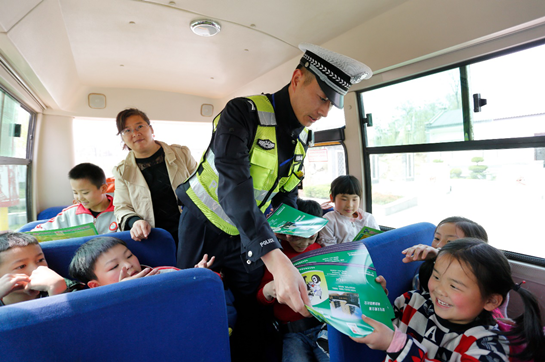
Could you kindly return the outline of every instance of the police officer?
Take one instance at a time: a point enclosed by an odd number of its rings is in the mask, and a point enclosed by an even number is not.
[[[254,337],[263,338],[255,327],[260,321],[256,292],[263,275],[263,263],[274,276],[277,300],[303,315],[310,316],[304,305],[309,303],[305,284],[299,273],[283,252],[263,213],[271,203],[274,208],[283,203],[296,208],[297,186],[303,177],[303,161],[308,147],[312,141],[311,131],[306,128],[327,115],[332,105],[343,109],[343,98],[351,85],[372,76],[371,70],[363,63],[312,44],[300,44],[300,48],[304,54],[288,85],[276,93],[232,99],[214,120],[214,129],[211,142],[194,174],[176,189],[177,195],[184,208],[180,218],[177,266],[181,268],[191,268],[206,254],[217,257],[212,268],[223,270],[225,284],[233,291],[239,320],[233,332],[232,341],[233,360],[259,360],[255,349],[259,344]]]

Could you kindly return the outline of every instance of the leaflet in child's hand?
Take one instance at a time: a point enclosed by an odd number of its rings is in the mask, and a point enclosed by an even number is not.
[[[375,229],[365,226],[360,231],[355,237],[352,241],[358,241],[377,234],[383,233],[384,231],[379,230]]]
[[[280,234],[293,235],[305,238],[309,238],[318,232],[327,224],[328,220],[324,218],[304,213],[285,204],[281,204],[268,218],[267,220],[273,232]]]
[[[39,242],[43,242],[55,240],[67,239],[79,237],[88,236],[99,235],[93,223],[89,223],[76,226],[65,228],[49,230],[45,230],[33,231],[25,232],[34,236]]]
[[[374,329],[361,319],[362,314],[383,323],[393,330],[392,321],[394,314],[393,309],[381,285],[375,281],[377,274],[367,249],[362,243],[345,243],[318,249],[302,254],[291,260],[304,278],[311,303],[307,308],[316,318],[331,325],[344,334],[354,337],[362,337],[371,333]]]

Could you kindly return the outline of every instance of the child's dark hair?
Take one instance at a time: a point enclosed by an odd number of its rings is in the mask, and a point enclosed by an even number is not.
[[[440,226],[444,224],[451,223],[455,225],[455,227],[460,229],[464,233],[464,237],[468,237],[477,238],[486,242],[488,242],[488,236],[485,230],[482,226],[475,222],[469,219],[463,217],[455,216],[446,218],[437,225],[436,230]]]
[[[88,283],[89,281],[97,279],[97,277],[94,271],[96,262],[101,255],[117,245],[127,246],[125,241],[114,237],[106,236],[92,238],[78,248],[69,266],[69,272],[70,276],[84,283]]]
[[[2,253],[15,247],[22,247],[39,244],[38,240],[30,234],[18,232],[7,232],[0,235],[0,265],[2,261],[1,255]]]
[[[538,301],[532,293],[520,287],[520,283],[516,285],[511,276],[511,270],[509,262],[502,252],[481,240],[474,238],[461,238],[448,243],[439,251],[438,258],[446,254],[462,264],[462,268],[468,267],[475,277],[483,298],[487,298],[493,294],[500,294],[505,302],[508,291],[513,290],[518,292],[524,305],[524,313],[514,319],[516,323],[515,327],[509,332],[499,332],[497,333],[514,338],[509,340],[511,344],[521,344],[526,343],[526,348],[520,353],[513,356],[524,360],[533,358],[536,362],[545,360],[545,340]],[[477,317],[485,324],[496,324],[491,312],[485,310]]]
[[[98,188],[106,184],[106,179],[104,171],[100,167],[90,163],[82,163],[77,165],[70,170],[68,174],[69,179],[74,180],[82,179],[86,179],[90,181],[94,185]]]
[[[297,198],[297,207],[299,211],[315,216],[321,217],[323,216],[323,212],[321,207],[319,203],[313,200],[307,200]]]
[[[450,223],[455,225],[455,227],[460,229],[464,233],[464,237],[469,238],[476,238],[488,243],[488,236],[484,228],[477,223],[464,217],[455,216],[446,218],[439,222],[435,230],[435,233],[441,225]],[[422,290],[428,291],[428,282],[432,274],[435,260],[426,260],[421,265],[418,272]]]
[[[332,194],[333,201],[338,194],[358,195],[361,199],[362,195],[362,189],[360,181],[355,177],[351,175],[344,175],[338,177],[332,181],[330,191],[331,196]]]

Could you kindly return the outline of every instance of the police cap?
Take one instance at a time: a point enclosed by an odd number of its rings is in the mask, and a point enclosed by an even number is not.
[[[366,65],[358,61],[351,58],[309,43],[300,43],[299,48],[305,52],[299,63],[313,73],[316,77],[318,83],[329,100],[338,108],[342,109],[344,105],[344,95],[346,95],[351,85],[359,82],[364,79],[369,79],[372,75],[371,69]]]

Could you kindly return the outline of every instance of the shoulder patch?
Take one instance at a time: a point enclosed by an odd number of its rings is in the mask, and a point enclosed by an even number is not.
[[[296,154],[294,157],[294,161],[297,162],[302,162],[303,160],[303,155],[299,154]]]
[[[260,138],[257,142],[257,145],[266,150],[271,150],[275,148],[275,143],[270,140],[266,139],[265,140],[261,139]]]

